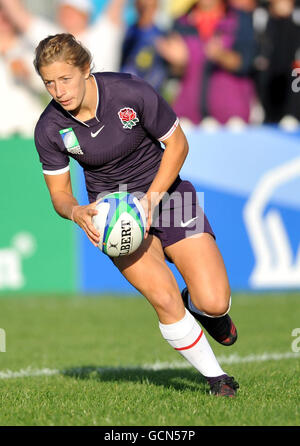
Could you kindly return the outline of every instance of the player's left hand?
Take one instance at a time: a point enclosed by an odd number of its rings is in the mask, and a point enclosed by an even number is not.
[[[96,202],[87,205],[81,206],[74,206],[71,219],[83,229],[88,237],[95,247],[97,247],[99,243],[100,239],[100,234],[93,225],[92,220],[93,216],[97,215],[99,211],[95,210]]]

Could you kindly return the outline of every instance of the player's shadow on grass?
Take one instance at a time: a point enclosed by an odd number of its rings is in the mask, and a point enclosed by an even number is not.
[[[143,384],[153,384],[159,386],[163,386],[167,388],[173,388],[176,390],[190,390],[199,392],[199,390],[205,391],[207,383],[203,376],[191,370],[185,369],[186,368],[151,370],[147,370],[137,367],[107,367],[86,366],[80,367],[68,368],[61,372],[64,376],[84,380],[94,380],[102,382],[131,382]]]

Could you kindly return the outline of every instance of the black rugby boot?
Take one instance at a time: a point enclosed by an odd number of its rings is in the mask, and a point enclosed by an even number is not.
[[[190,309],[188,303],[188,291],[186,287],[182,290],[181,295],[185,306],[195,318],[206,330],[216,341],[225,346],[231,346],[236,342],[237,338],[237,330],[233,322],[228,314],[220,317],[210,317],[198,314]]]

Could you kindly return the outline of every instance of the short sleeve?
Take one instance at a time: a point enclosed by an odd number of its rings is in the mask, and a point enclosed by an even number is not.
[[[139,82],[138,90],[140,95],[142,111],[141,120],[142,125],[153,137],[162,142],[169,138],[178,126],[179,120],[177,116],[171,107],[166,101],[154,88],[144,81]]]
[[[69,157],[65,154],[55,149],[55,147],[51,143],[45,132],[42,126],[38,124],[35,129],[34,137],[35,143],[36,148],[39,155],[40,162],[42,163],[43,173],[49,175],[56,175],[61,174],[66,172],[70,169],[69,164]]]

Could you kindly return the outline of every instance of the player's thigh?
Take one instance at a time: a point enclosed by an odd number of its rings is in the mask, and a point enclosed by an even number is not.
[[[211,315],[220,315],[225,313],[228,309],[230,298],[230,288],[226,270],[222,256],[214,239],[209,233],[203,233],[196,236],[187,238],[165,248],[166,253],[174,263],[184,278],[194,304],[202,311]]]
[[[112,259],[115,265],[129,282],[143,295],[147,298],[157,312],[159,319],[162,323],[172,323],[177,321],[184,317],[185,312],[177,282],[176,281],[172,272],[165,262],[164,253],[159,239],[155,236],[149,235],[138,250],[130,255]]]

